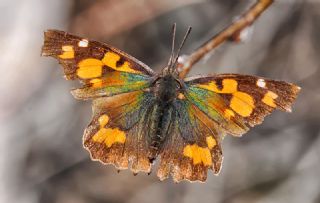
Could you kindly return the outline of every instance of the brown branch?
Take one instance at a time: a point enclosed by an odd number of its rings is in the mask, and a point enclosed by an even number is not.
[[[201,59],[208,53],[224,42],[230,39],[238,38],[241,32],[242,31],[253,23],[260,15],[264,11],[275,1],[273,0],[260,0],[251,7],[242,15],[229,26],[213,37],[207,42],[194,51],[191,55],[187,56],[182,63],[180,69],[180,75],[179,73],[180,78],[184,78],[189,72],[194,64],[198,62]]]

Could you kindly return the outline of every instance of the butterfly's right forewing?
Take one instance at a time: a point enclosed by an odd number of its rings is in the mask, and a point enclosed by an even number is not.
[[[42,51],[42,56],[50,56],[56,58],[63,67],[65,78],[69,80],[79,80],[84,86],[71,92],[77,99],[90,99],[105,96],[110,96],[118,94],[148,88],[151,84],[152,77],[156,74],[149,67],[133,57],[109,45],[92,40],[85,39],[62,31],[54,30],[49,30],[45,32],[45,39]]]

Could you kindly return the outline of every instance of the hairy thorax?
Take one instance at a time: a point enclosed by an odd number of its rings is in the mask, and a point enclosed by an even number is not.
[[[166,104],[172,103],[176,98],[180,90],[180,86],[178,81],[170,74],[167,75],[158,79],[155,85],[155,94],[159,102]]]

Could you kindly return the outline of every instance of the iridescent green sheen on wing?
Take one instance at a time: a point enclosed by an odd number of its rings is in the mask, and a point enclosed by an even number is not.
[[[239,120],[240,119],[229,118],[225,115],[225,111],[228,107],[222,98],[216,93],[191,85],[187,87],[186,94],[186,98],[198,108],[213,120],[217,123],[228,132],[232,134],[242,134],[248,130],[247,126],[245,125],[243,121]]]
[[[174,181],[178,182],[185,179],[192,181],[206,181],[208,170],[212,170],[216,175],[220,171],[222,160],[221,140],[223,139],[224,133],[223,129],[217,125],[217,123],[212,120],[187,99],[179,99],[174,102],[174,107],[175,111],[173,113],[171,123],[169,130],[170,134],[167,138],[159,155],[160,157],[160,162],[157,174],[161,181],[171,175]]]
[[[90,153],[92,158],[106,164],[113,164],[119,169],[125,169],[130,168],[135,174],[141,171],[149,173],[151,169],[151,163],[148,157],[149,148],[146,144],[149,117],[148,109],[150,109],[154,103],[154,97],[152,94],[140,90],[116,95],[111,97],[102,97],[93,100],[93,117],[91,122],[87,128],[86,128],[83,141],[85,147]],[[122,137],[120,140],[116,140],[114,136],[119,132]]]
[[[223,122],[224,119],[219,110],[221,111],[223,108],[221,105],[223,104],[221,100],[217,94],[214,94],[203,89],[191,86],[188,89],[186,97],[195,104],[198,108],[204,112],[206,112],[211,118],[217,122]],[[214,105],[212,106],[208,106],[209,100]]]
[[[137,74],[123,72],[113,71],[115,72],[110,72],[106,74],[103,78],[95,79],[91,80],[90,85],[82,88],[73,90],[72,93],[76,98],[84,99],[101,97],[106,96],[111,96],[123,93],[144,89],[149,87],[151,83],[151,78],[148,76]]]
[[[119,74],[119,78],[120,82],[118,83],[111,82],[109,85],[103,88],[102,88],[108,96],[126,92],[128,92],[143,89],[149,86],[150,84],[150,78],[142,75],[137,74],[133,74],[122,72],[118,72],[115,74]],[[115,78],[112,79],[115,80]]]

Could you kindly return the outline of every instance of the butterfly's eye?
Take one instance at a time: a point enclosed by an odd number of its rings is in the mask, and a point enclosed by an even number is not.
[[[177,82],[176,84],[176,88],[179,89],[181,88],[181,85]]]
[[[178,79],[174,79],[176,80],[176,87],[179,89],[183,89],[184,87],[183,83]]]
[[[159,82],[159,80],[162,78],[158,76],[153,78],[152,77],[151,84],[154,85]]]

